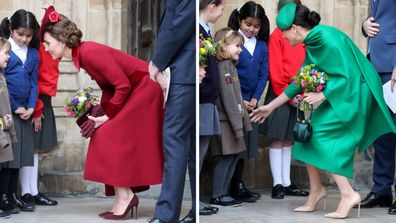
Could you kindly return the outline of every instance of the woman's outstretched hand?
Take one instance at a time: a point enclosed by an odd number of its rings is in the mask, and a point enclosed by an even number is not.
[[[107,121],[109,120],[109,117],[107,115],[103,115],[103,116],[94,117],[92,116],[88,116],[89,119],[95,122],[95,124],[94,128],[97,128],[102,125]]]
[[[272,110],[270,106],[268,105],[264,105],[266,106],[261,106],[254,110],[252,112],[249,116],[250,117],[252,122],[258,122],[263,123],[266,118],[272,113]]]

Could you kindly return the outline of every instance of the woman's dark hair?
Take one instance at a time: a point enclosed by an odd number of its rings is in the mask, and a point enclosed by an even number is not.
[[[213,4],[217,6],[223,3],[223,0],[200,0],[199,6],[199,10],[204,10],[209,4]]]
[[[288,3],[294,3],[298,6],[301,5],[301,1],[299,0],[279,0],[277,6],[278,13],[284,5]]]
[[[314,11],[310,11],[310,9],[303,5],[297,5],[295,19],[293,23],[294,24],[305,28],[310,30],[311,29],[318,25],[321,19],[320,15],[316,12]]]
[[[260,40],[267,42],[269,37],[269,33],[270,27],[268,17],[266,16],[264,8],[260,5],[252,1],[248,1],[241,7],[239,11],[236,8],[231,14],[228,23],[228,27],[233,28],[231,29],[238,30],[240,27],[240,21],[249,17],[256,18],[254,19],[259,19],[261,22],[261,27],[256,38]]]
[[[58,41],[59,41],[66,44],[65,45],[69,48],[73,48],[79,45],[83,34],[82,33],[75,23],[70,20],[65,16],[61,14],[59,14],[60,18],[59,17],[59,21],[55,22],[54,23],[50,22],[45,25],[42,30],[42,35],[41,37],[44,41],[44,33],[47,32],[54,38]]]
[[[34,15],[30,12],[23,9],[20,9],[15,12],[11,17],[12,18],[7,18],[7,17],[3,19],[0,25],[0,35],[8,39],[11,35],[11,31],[14,30],[21,28],[31,29],[33,30],[33,34],[32,39],[29,44],[29,47],[32,47],[37,49],[40,47],[39,38],[39,25]]]

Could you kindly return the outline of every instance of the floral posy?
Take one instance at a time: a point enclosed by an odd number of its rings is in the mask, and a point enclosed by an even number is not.
[[[66,98],[65,103],[64,110],[70,115],[68,116],[79,117],[86,111],[91,107],[99,103],[99,101],[98,96],[92,93],[94,88],[90,87],[88,88],[84,88],[84,91],[80,93],[75,93],[77,94],[73,97]]]

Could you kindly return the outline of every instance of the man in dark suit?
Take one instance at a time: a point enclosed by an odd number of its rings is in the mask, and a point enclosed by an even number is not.
[[[391,84],[395,92],[396,74],[396,0],[371,0],[371,6],[370,17],[363,22],[362,28],[363,34],[369,39],[368,56],[372,63],[375,67],[379,74],[383,84],[391,80]],[[373,173],[374,186],[371,191],[362,202],[361,208],[371,208],[376,206],[389,207],[388,214],[396,214],[396,201],[392,203],[393,198],[392,193],[392,184],[396,187],[395,166],[396,133],[388,133],[380,137],[374,142],[375,154]],[[396,115],[390,112],[395,124],[396,122]]]
[[[171,76],[168,97],[165,107],[165,116],[163,133],[165,161],[163,181],[160,195],[157,202],[154,215],[150,222],[157,223],[165,222],[170,223],[179,222],[187,165],[189,170],[192,198],[192,208],[189,214],[180,222],[195,222],[195,117],[195,91],[196,73],[195,20],[196,0],[167,0],[158,35],[156,45],[157,50],[149,66],[150,76],[153,80],[161,80],[161,71],[169,67],[171,72]]]

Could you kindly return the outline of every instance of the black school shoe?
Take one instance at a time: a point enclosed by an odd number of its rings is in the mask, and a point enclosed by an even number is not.
[[[33,196],[34,200],[34,202],[36,205],[53,206],[57,205],[58,203],[57,201],[50,199],[43,194],[41,193],[36,194],[38,195]]]
[[[34,204],[30,203],[26,203],[22,200],[17,197],[15,193],[13,193],[9,195],[10,202],[14,203],[21,211],[26,212],[32,212],[36,209],[35,208]]]
[[[271,196],[273,199],[284,199],[285,192],[284,187],[280,184],[275,185],[272,189],[272,193]]]
[[[8,219],[10,216],[10,212],[5,210],[0,209],[0,219]]]
[[[284,187],[285,193],[285,195],[292,196],[308,196],[310,192],[304,191],[298,188],[295,184],[291,184],[290,186],[286,187]]]
[[[228,206],[238,206],[242,203],[232,199],[228,199],[226,198],[231,198],[226,195],[223,195],[215,198],[211,198],[210,203],[215,205]]]
[[[243,182],[239,182],[239,183],[232,185],[230,191],[230,196],[235,199],[242,202],[255,202],[260,199],[261,195],[259,193],[255,193],[250,191],[247,189],[246,188]]]

